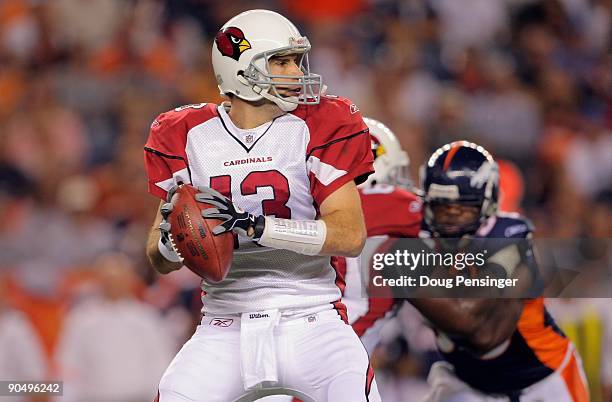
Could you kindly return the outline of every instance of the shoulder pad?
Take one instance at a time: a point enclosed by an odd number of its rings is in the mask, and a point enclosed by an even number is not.
[[[367,133],[368,129],[357,106],[348,99],[340,97],[323,96],[319,105],[302,105],[291,113],[305,121],[309,129],[311,137],[310,147],[314,147],[334,141],[349,137],[352,135]]]
[[[516,213],[509,214],[501,213],[496,215],[496,221],[494,225],[486,236],[486,237],[497,238],[525,238],[534,231],[534,227],[530,220]]]

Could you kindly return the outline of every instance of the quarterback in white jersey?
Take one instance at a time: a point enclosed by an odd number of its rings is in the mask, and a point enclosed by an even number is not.
[[[343,279],[335,267],[336,256],[357,256],[361,251],[366,235],[357,186],[373,171],[370,135],[357,107],[346,99],[321,95],[321,77],[309,72],[307,54],[311,46],[290,21],[275,12],[254,9],[235,16],[220,29],[213,45],[213,66],[221,92],[232,100],[228,103],[187,105],[162,114],[154,120],[144,152],[150,192],[163,200],[148,240],[147,253],[152,265],[162,274],[181,268],[181,262],[166,237],[170,229],[167,219],[173,208],[167,201],[174,185],[187,182],[199,188],[196,199],[216,207],[202,210],[203,217],[220,219],[224,222],[212,230],[216,234],[234,231],[239,240],[228,276],[218,284],[202,282],[203,319],[195,334],[182,348],[161,378],[158,401],[247,401],[276,392],[297,395],[305,401],[380,401],[366,351],[347,322],[346,309],[340,302]]]

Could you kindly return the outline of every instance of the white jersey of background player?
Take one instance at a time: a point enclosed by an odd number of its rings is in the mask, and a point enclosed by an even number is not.
[[[308,70],[307,53],[311,46],[290,21],[275,12],[254,9],[240,14],[226,23],[214,39],[212,59],[220,91],[231,99],[231,105],[197,104],[161,114],[153,123],[144,152],[150,192],[163,200],[149,237],[147,252],[154,267],[163,274],[182,267],[167,239],[171,206],[163,201],[176,183],[191,183],[201,190],[196,199],[216,206],[203,211],[204,218],[220,218],[225,222],[212,230],[216,235],[232,230],[241,237],[228,277],[219,284],[203,283],[203,319],[195,334],[182,348],[161,378],[159,393],[160,402],[250,400],[281,388],[290,390],[306,401],[380,401],[366,352],[346,320],[346,310],[340,302],[342,280],[330,256],[356,256],[361,251],[366,235],[356,184],[366,179],[373,169],[369,132],[356,106],[344,98],[321,96],[321,78]]]

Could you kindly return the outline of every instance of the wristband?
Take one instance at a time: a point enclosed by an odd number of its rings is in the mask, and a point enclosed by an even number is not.
[[[265,217],[265,223],[261,237],[258,242],[259,245],[280,249],[284,249],[307,255],[316,255],[320,253],[326,238],[326,225],[324,221],[320,220],[296,220]]]

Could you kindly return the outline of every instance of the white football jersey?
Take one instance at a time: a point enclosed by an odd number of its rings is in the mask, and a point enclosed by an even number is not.
[[[372,172],[372,158],[370,137],[358,109],[344,98],[325,97],[319,105],[303,106],[257,128],[246,130],[236,127],[227,114],[227,105],[201,104],[184,106],[162,114],[153,122],[145,150],[145,161],[151,193],[163,199],[172,185],[182,183],[211,187],[231,198],[236,205],[251,213],[294,219],[317,219],[318,208],[327,196],[351,180],[362,181]],[[261,247],[244,237],[234,254],[232,266],[227,277],[218,284],[202,283],[204,311],[208,313],[238,313],[277,308],[289,309],[309,307],[339,302],[343,280],[330,257],[301,255],[290,251]]]

